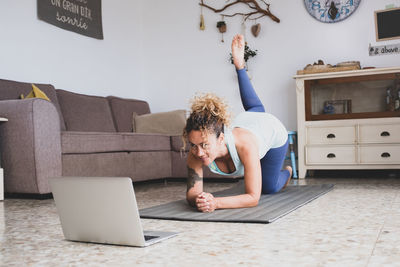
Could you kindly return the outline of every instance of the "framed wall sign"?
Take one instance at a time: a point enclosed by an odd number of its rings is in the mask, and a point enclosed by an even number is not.
[[[385,10],[375,11],[375,18],[376,40],[380,41],[396,39],[400,39],[400,8],[393,8]]]
[[[103,39],[102,21],[101,4],[101,0],[37,0],[37,11],[39,19],[61,28],[94,38]]]

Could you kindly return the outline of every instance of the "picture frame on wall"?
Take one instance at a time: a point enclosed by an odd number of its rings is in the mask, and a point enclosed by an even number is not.
[[[102,15],[101,0],[70,0],[66,1],[58,0],[37,0],[37,11],[38,19],[63,29],[93,38],[100,39],[100,40],[104,39],[102,24]]]
[[[383,41],[396,39],[400,39],[400,8],[390,8],[392,9],[380,10],[374,12],[375,18],[375,23],[376,41]]]

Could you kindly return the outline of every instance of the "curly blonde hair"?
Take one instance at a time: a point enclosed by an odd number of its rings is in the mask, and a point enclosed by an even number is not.
[[[186,141],[189,133],[193,130],[197,130],[201,131],[202,135],[206,137],[208,133],[215,133],[218,139],[219,135],[224,132],[224,126],[229,125],[230,121],[230,113],[228,110],[228,106],[223,99],[212,93],[204,93],[195,95],[191,101],[191,112],[186,122],[186,125],[183,131],[182,139],[184,144],[183,148],[187,147],[186,146]]]

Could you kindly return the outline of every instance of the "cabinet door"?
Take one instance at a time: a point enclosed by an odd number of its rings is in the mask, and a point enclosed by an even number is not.
[[[357,164],[356,155],[356,146],[331,146],[306,146],[306,164],[312,165],[315,164],[325,164],[323,165],[331,164],[333,165],[338,164],[342,165],[349,164]]]
[[[360,163],[363,164],[400,164],[400,145],[368,145],[364,146],[360,146]]]
[[[400,143],[400,124],[389,124],[387,125],[360,125],[360,131],[359,142],[362,143]]]
[[[355,126],[349,126],[347,127],[307,127],[307,144],[356,144],[356,130]]]

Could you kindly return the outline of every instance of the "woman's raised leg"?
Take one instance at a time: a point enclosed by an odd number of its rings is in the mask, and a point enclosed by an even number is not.
[[[241,100],[244,108],[246,111],[255,112],[265,112],[265,109],[262,103],[256,93],[251,83],[245,70],[246,69],[240,69],[242,70],[237,70]]]
[[[265,109],[259,98],[256,93],[249,79],[245,69],[244,51],[245,45],[244,36],[237,34],[239,35],[235,35],[232,41],[232,56],[235,67],[237,72],[239,85],[240,94],[243,106],[246,111],[257,112],[265,112]]]

